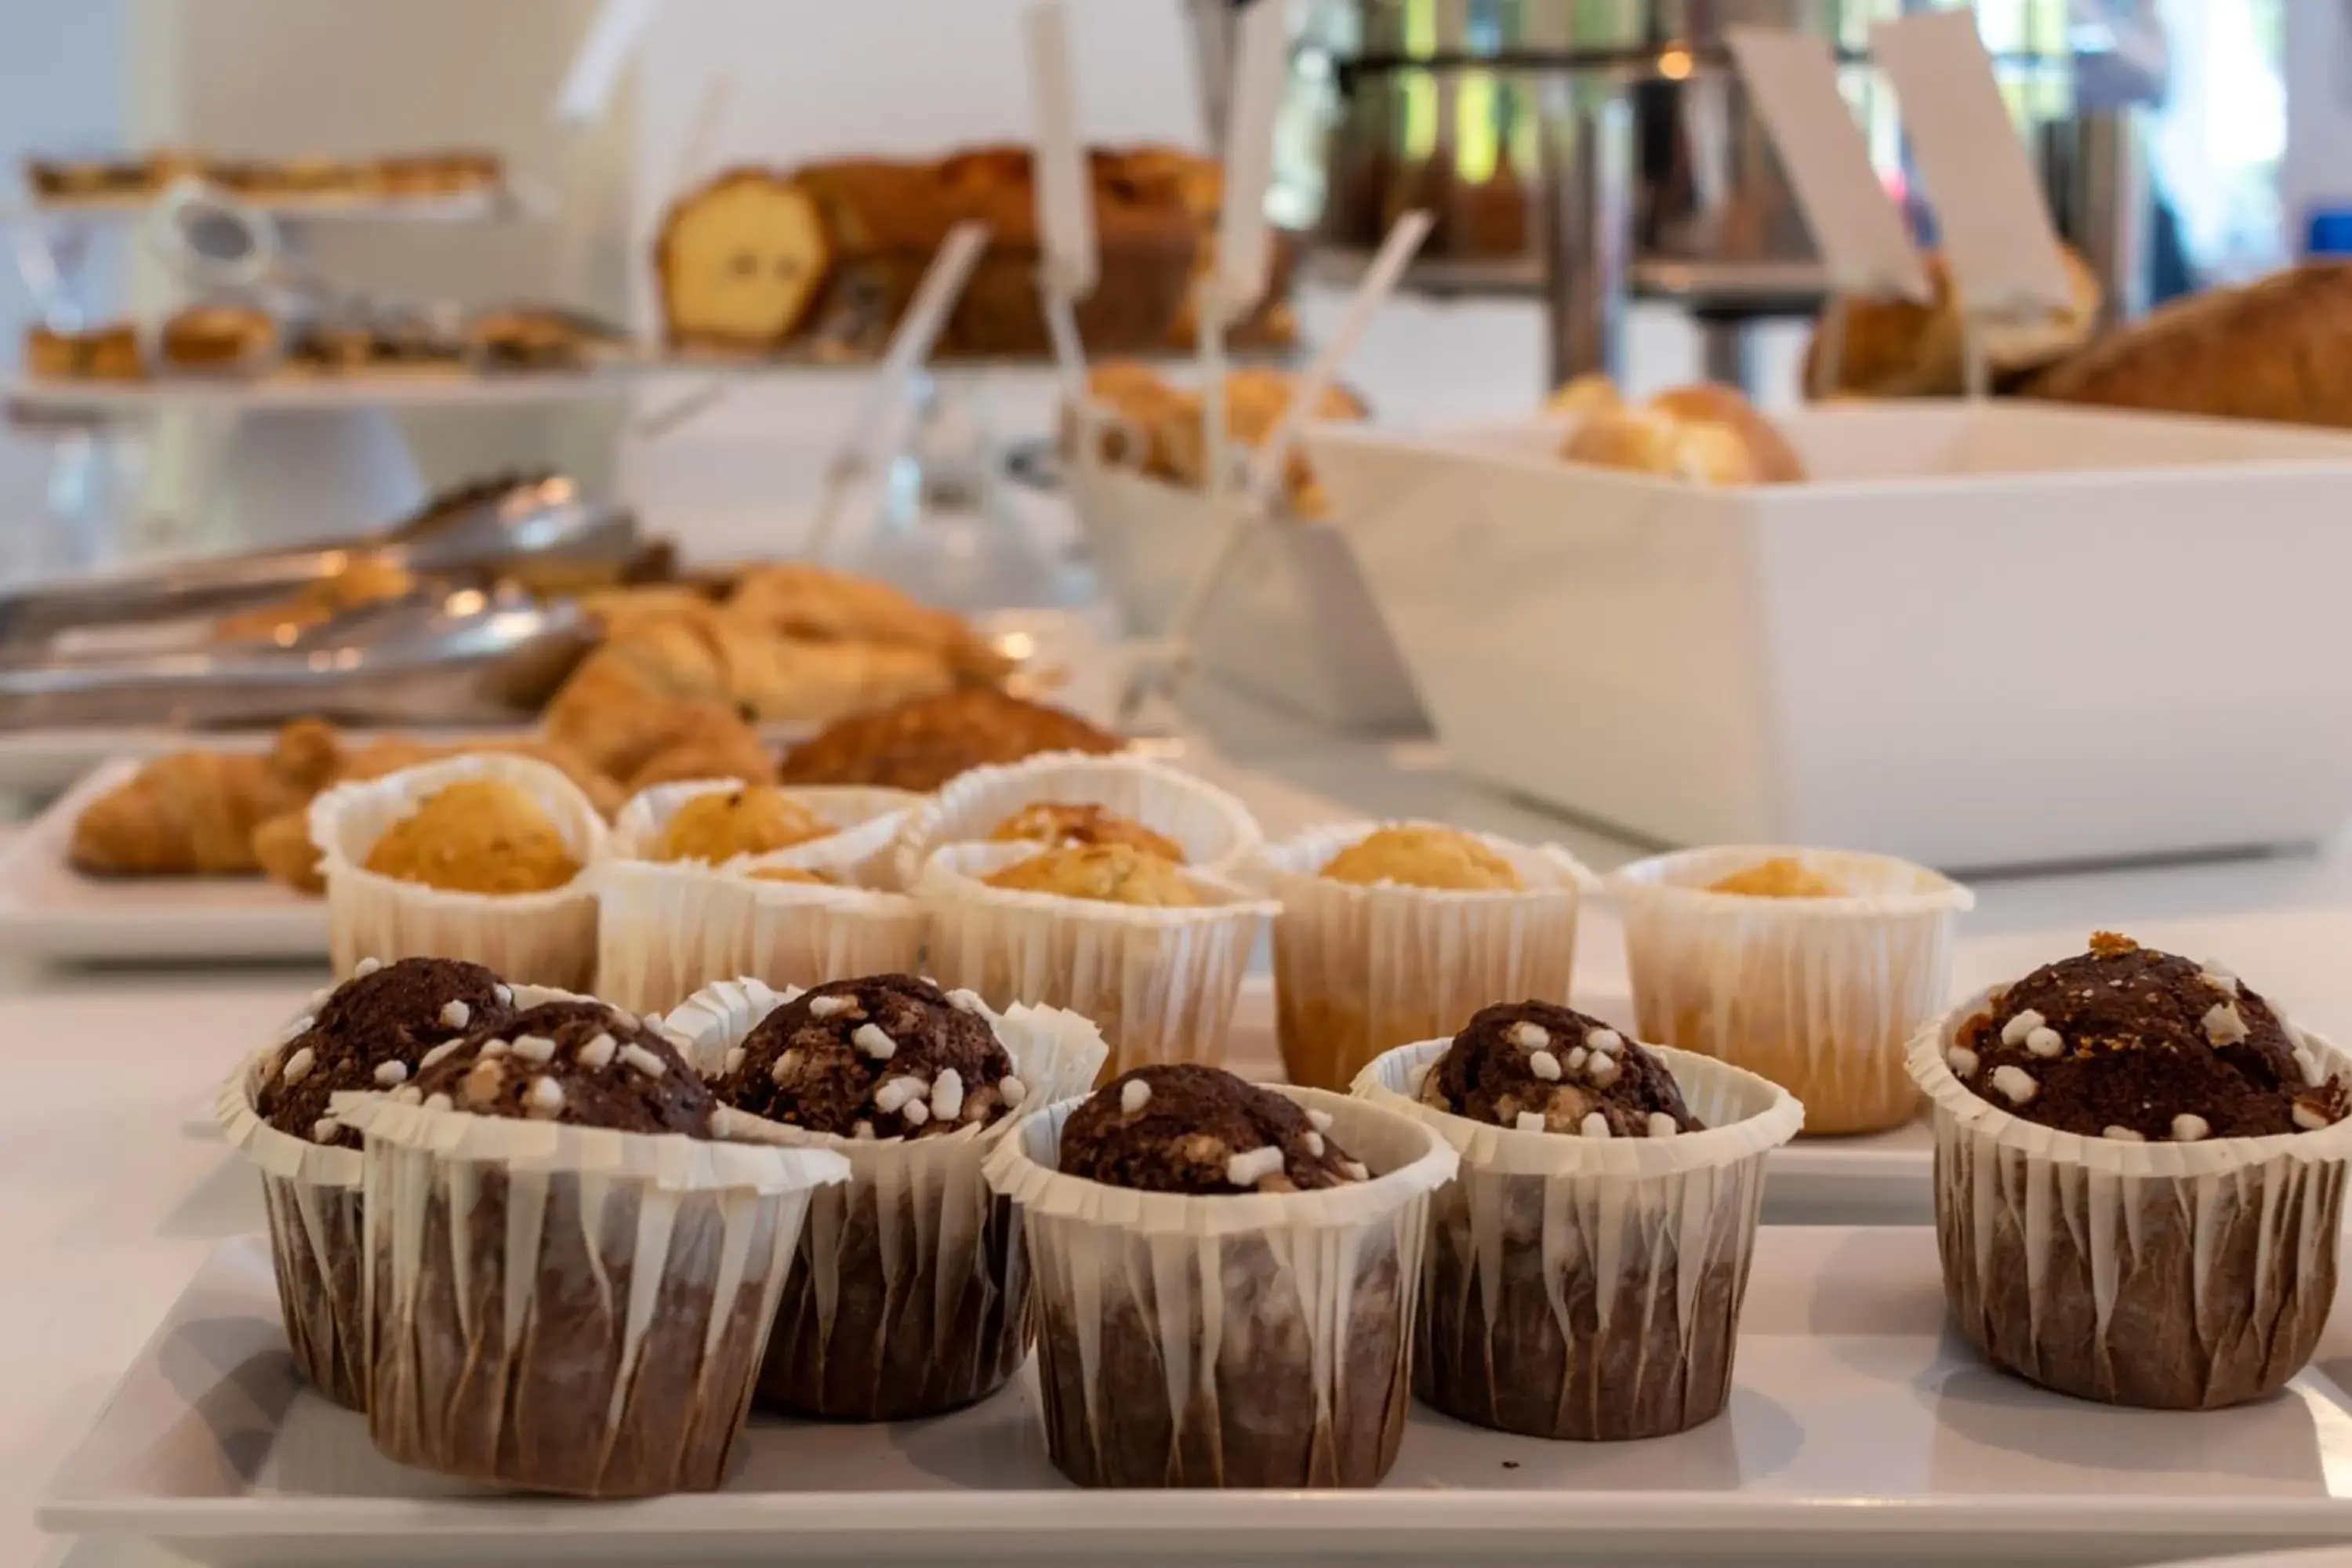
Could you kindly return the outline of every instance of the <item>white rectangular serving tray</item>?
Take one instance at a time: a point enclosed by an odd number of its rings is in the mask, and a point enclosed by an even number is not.
[[[1811,408],[1780,418],[1814,479],[1802,484],[1725,489],[1566,463],[1555,456],[1565,425],[1536,423],[1409,437],[1340,425],[1315,427],[1307,441],[1384,619],[1451,753],[1463,771],[1654,841],[1839,844],[1955,868],[2011,867],[2318,841],[2352,814],[2352,666],[2331,643],[2352,561],[2352,439],[2335,432],[2006,401]]]
[[[74,869],[68,858],[75,823],[89,803],[133,776],[140,763],[127,758],[99,767],[0,847],[0,954],[32,958],[114,962],[133,961],[320,959],[327,955],[326,904],[263,877],[94,878]]]
[[[937,1420],[860,1426],[755,1418],[737,1476],[721,1493],[616,1504],[502,1497],[393,1465],[373,1452],[362,1419],[299,1385],[281,1330],[266,1243],[257,1237],[226,1240],[204,1266],[50,1486],[36,1519],[50,1532],[147,1538],[205,1563],[644,1562],[982,1561],[1120,1562],[1298,1561],[1436,1563],[1527,1556],[1549,1562],[2141,1563],[2163,1558],[2352,1539],[2352,1327],[2341,1311],[2315,1363],[2274,1399],[2229,1412],[2189,1414],[2121,1410],[2045,1394],[1989,1368],[1946,1331],[1933,1233],[1927,1229],[1768,1228],[1758,1240],[1730,1409],[1717,1422],[1673,1438],[1613,1446],[1555,1443],[1477,1430],[1414,1408],[1394,1473],[1376,1490],[1085,1493],[1066,1484],[1047,1462],[1030,1377],[972,1409]]]
[[[1341,730],[1377,733],[1422,732],[1426,723],[1421,702],[1339,526],[1328,521],[1284,518],[1256,531],[1243,542],[1202,614],[1194,643],[1202,667],[1235,686]],[[1132,633],[1154,637],[1164,634],[1214,551],[1221,525],[1203,494],[1165,480],[1111,468],[1082,455],[1066,467],[1072,505],[1108,586]]]

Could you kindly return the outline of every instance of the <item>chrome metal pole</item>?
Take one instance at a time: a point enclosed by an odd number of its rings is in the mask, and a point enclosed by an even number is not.
[[[1624,322],[1630,296],[1633,141],[1631,107],[1622,85],[1603,79],[1579,81],[1560,74],[1544,81],[1545,123],[1540,143],[1549,220],[1546,227],[1546,288],[1552,385],[1558,386],[1580,374],[1599,371],[1621,381],[1624,374]]]

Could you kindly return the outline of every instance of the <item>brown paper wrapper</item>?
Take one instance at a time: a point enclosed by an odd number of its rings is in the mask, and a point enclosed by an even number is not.
[[[1057,1174],[1055,1166],[1062,1124],[1081,1100],[1066,1100],[1024,1121],[989,1159],[988,1180],[1022,1207],[1039,1307],[1040,1381],[1049,1450],[1059,1470],[1088,1487],[1328,1488],[1375,1486],[1394,1463],[1408,1409],[1409,1346],[1430,1193],[1454,1173],[1454,1153],[1424,1126],[1369,1104],[1314,1089],[1277,1090],[1333,1116],[1332,1138],[1375,1171],[1373,1181],[1323,1192],[1200,1198],[1133,1192]]]
[[[2352,1123],[2275,1137],[2142,1144],[2075,1135],[2030,1122],[1977,1097],[1946,1065],[1946,1054],[1964,1023],[1991,1002],[1988,989],[1921,1032],[1908,1049],[1908,1067],[1935,1108],[1935,1211],[1947,1296],[1953,1324],[1990,1362],[2045,1388],[2103,1403],[2168,1409],[2214,1409],[2261,1398],[2281,1388],[2313,1355],[2334,1300],[2347,1162],[2352,1155]],[[2352,1066],[2330,1043],[2305,1036],[2332,1074]]]
[[[1804,1111],[1786,1092],[1755,1076],[1706,1058],[1653,1046],[1707,1130],[1664,1139],[1597,1139],[1504,1129],[1426,1105],[1415,1099],[1423,1074],[1451,1045],[1440,1038],[1386,1052],[1358,1078],[1355,1094],[1429,1125],[1462,1155],[1461,1173],[1432,1198],[1426,1283],[1416,1333],[1416,1394],[1433,1407],[1473,1424],[1552,1439],[1621,1440],[1668,1436],[1719,1415],[1730,1394],[1738,1325],[1769,1152],[1795,1135]]]

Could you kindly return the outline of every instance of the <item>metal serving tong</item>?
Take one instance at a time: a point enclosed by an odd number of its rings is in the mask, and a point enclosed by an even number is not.
[[[32,652],[67,632],[226,614],[288,596],[310,584],[334,577],[364,558],[421,579],[493,574],[500,565],[535,557],[625,560],[639,545],[635,516],[622,507],[586,499],[569,478],[543,475],[494,479],[446,494],[380,534],[253,553],[173,563],[151,568],[0,594],[0,660]]]
[[[0,659],[0,728],[56,728],[125,724],[212,728],[268,723],[307,715],[352,723],[509,723],[532,718],[593,639],[587,618],[575,603],[541,605],[519,590],[435,587],[349,611],[288,640],[222,641],[160,651],[67,655],[40,651]]]

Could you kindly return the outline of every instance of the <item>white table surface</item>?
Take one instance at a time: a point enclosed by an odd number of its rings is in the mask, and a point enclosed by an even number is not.
[[[139,1548],[50,1541],[33,1531],[28,1510],[47,1478],[215,1239],[261,1226],[257,1189],[224,1145],[186,1136],[182,1124],[245,1048],[268,1037],[324,978],[323,970],[63,972],[0,968],[0,1254],[16,1276],[0,1293],[0,1564],[68,1561],[84,1568],[115,1568],[163,1560]],[[1979,907],[1965,921],[1955,985],[1973,988],[2076,948],[2095,927],[2119,928],[2150,943],[2223,960],[2314,1027],[2346,1038],[2352,1026],[2352,853],[2337,853],[2006,880],[1979,885]],[[1333,813],[1436,816],[1525,837],[1554,837],[1600,867],[1627,857],[1630,847],[1486,794],[1447,774],[1431,744],[1336,742],[1296,722],[1204,691],[1198,705],[1229,757],[1244,757],[1279,783],[1258,779],[1223,757],[1199,757],[1203,772],[1244,791],[1277,835]],[[1579,980],[1598,987],[1622,986],[1622,933],[1611,913],[1594,910],[1580,939]]]

